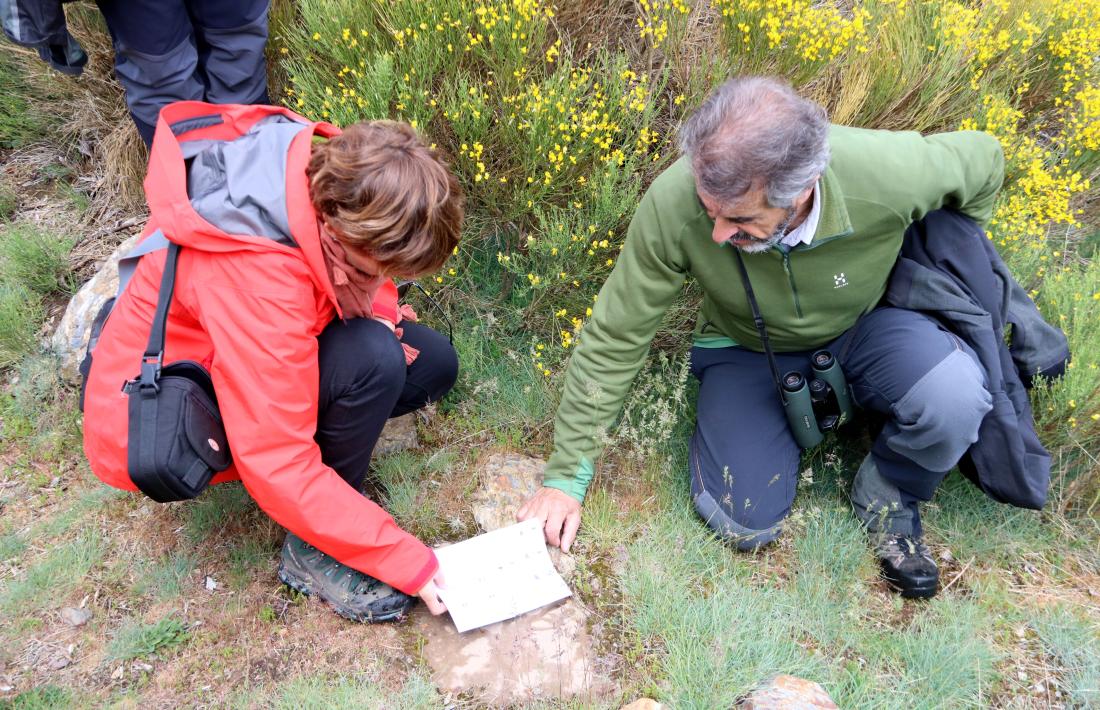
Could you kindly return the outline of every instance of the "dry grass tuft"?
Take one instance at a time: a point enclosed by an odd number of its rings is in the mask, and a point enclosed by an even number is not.
[[[88,162],[87,171],[78,181],[78,187],[90,196],[91,203],[86,217],[92,226],[100,226],[144,210],[145,203],[142,186],[147,160],[147,152],[131,120],[125,105],[123,91],[113,75],[113,49],[101,17],[93,8],[79,7],[69,13],[70,28],[89,54],[89,62],[82,77],[75,83],[73,100],[67,108],[67,117],[63,129],[64,133]]]

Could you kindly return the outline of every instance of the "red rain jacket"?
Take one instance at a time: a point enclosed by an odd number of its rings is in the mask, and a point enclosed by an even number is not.
[[[435,575],[438,565],[432,550],[398,526],[389,514],[352,488],[323,462],[314,438],[318,413],[318,335],[338,312],[334,289],[327,275],[319,239],[317,217],[309,199],[306,170],[314,135],[328,137],[340,133],[334,125],[311,122],[284,108],[179,102],[164,108],[158,121],[145,186],[151,216],[144,235],[160,230],[181,247],[175,291],[168,319],[165,362],[187,359],[202,363],[211,372],[233,457],[233,466],[213,478],[215,483],[239,478],[260,507],[281,525],[338,560],[413,595]],[[189,141],[234,141],[263,119],[301,124],[283,155],[254,155],[260,176],[285,175],[284,214],[295,246],[253,234],[229,234],[213,226],[195,211],[189,198],[183,151]],[[110,486],[136,491],[127,473],[127,398],[120,387],[136,374],[148,338],[166,254],[164,249],[142,258],[127,288],[120,297],[96,347],[87,387],[84,424],[84,449],[94,474]],[[388,282],[374,298],[375,315],[398,321],[396,289]]]

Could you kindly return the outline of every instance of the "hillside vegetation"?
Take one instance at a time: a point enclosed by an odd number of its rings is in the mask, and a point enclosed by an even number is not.
[[[695,392],[684,361],[698,295],[690,285],[663,324],[585,502],[574,589],[604,628],[599,651],[614,665],[620,696],[543,703],[544,707],[617,707],[643,694],[678,708],[726,708],[777,672],[815,679],[843,708],[1100,707],[1100,141],[1100,0],[874,0],[867,2],[788,0],[485,0],[280,0],[273,4],[269,54],[274,98],[302,114],[342,125],[374,118],[407,120],[443,151],[461,180],[469,200],[463,241],[448,264],[423,282],[450,315],[463,372],[455,390],[420,428],[421,448],[376,461],[377,494],[401,524],[432,544],[477,534],[469,508],[483,452],[505,450],[547,456],[561,377],[603,281],[613,267],[635,206],[651,180],[676,157],[675,128],[717,82],[734,73],[765,73],[787,78],[845,125],[929,132],[970,128],[992,133],[1004,147],[1008,173],[988,236],[1049,319],[1067,332],[1074,357],[1065,377],[1032,391],[1037,426],[1055,461],[1050,502],[1042,513],[998,506],[954,473],[924,510],[928,539],[941,566],[943,591],[929,603],[902,601],[883,585],[845,492],[870,440],[857,429],[806,455],[791,523],[777,546],[742,555],[714,540],[691,510],[685,471]],[[119,220],[141,215],[134,196],[141,161],[110,73],[110,51],[93,8],[74,4],[69,13],[92,57],[88,76],[76,82],[49,75],[26,52],[0,47],[0,671],[0,708],[115,706],[475,707],[476,701],[435,691],[415,625],[355,626],[278,585],[274,572],[282,536],[236,483],[219,486],[190,503],[162,507],[100,486],[81,457],[76,396],[40,345],[68,296],[122,237]],[[85,626],[69,627],[58,610],[82,606],[94,614]],[[427,323],[445,327],[432,307],[416,302]]]

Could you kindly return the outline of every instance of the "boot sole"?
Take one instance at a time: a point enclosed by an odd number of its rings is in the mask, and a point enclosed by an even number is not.
[[[398,620],[404,617],[415,604],[415,597],[412,597],[409,604],[384,614],[374,614],[370,612],[363,614],[357,613],[335,603],[321,595],[317,595],[320,599],[342,618],[361,623],[379,623]],[[306,596],[313,596],[314,592],[306,583],[296,578],[280,565],[278,572],[278,577],[283,584]]]
[[[886,581],[890,587],[899,593],[903,598],[920,599],[924,599],[934,597],[938,590],[938,579],[934,579],[913,585],[904,585],[895,579],[884,573],[880,575],[882,579]]]

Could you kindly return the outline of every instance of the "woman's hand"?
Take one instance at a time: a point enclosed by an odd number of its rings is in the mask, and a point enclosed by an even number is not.
[[[414,308],[407,303],[401,303],[399,306],[399,312],[401,316],[401,320],[407,320],[414,323],[418,323],[418,315]]]
[[[439,615],[448,609],[443,601],[438,597],[439,589],[446,587],[443,576],[441,571],[437,571],[436,575],[424,585],[424,586],[417,594],[423,601],[432,615]]]

